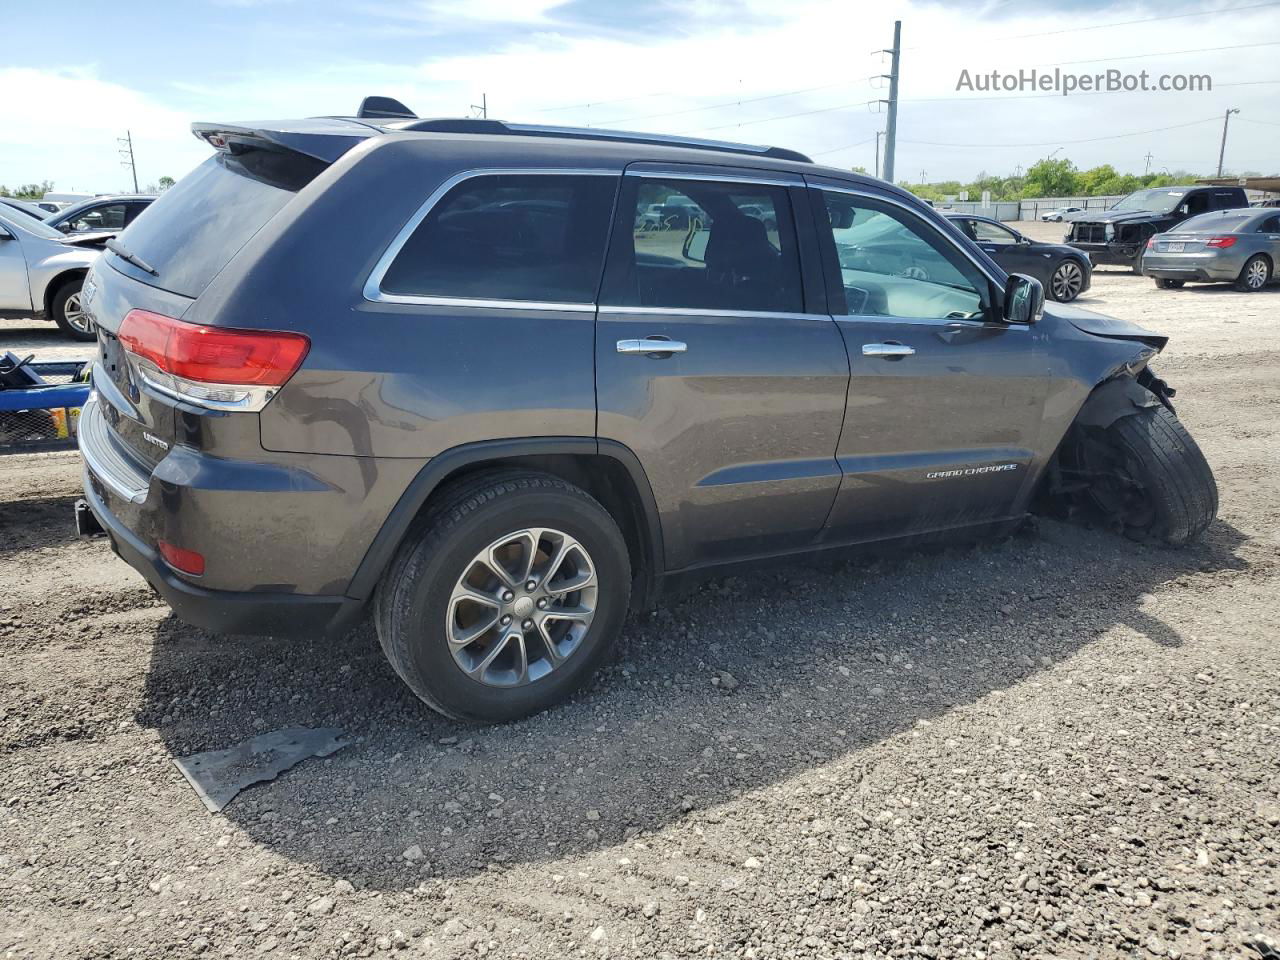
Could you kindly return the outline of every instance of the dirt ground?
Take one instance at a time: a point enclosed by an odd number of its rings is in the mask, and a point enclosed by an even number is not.
[[[1218,286],[1165,291],[1122,271],[1100,271],[1082,305],[1139,321],[1173,336],[1156,370],[1178,389],[1177,408],[1217,472],[1222,512],[1201,543],[1180,552],[1145,548],[1105,532],[1046,521],[1002,544],[847,563],[799,566],[714,581],[627,625],[617,661],[577,700],[525,722],[477,730],[433,715],[395,680],[368,625],[335,642],[216,637],[178,623],[103,541],[75,541],[70,511],[80,483],[75,456],[0,457],[0,953],[5,958],[363,957],[388,952],[428,958],[908,957],[1275,957],[1280,940],[1280,533],[1280,288],[1249,296]],[[343,727],[351,745],[247,791],[220,814],[208,814],[172,763],[174,756],[230,746],[261,732],[302,725]],[[0,349],[76,352],[50,328],[5,322]],[[1036,236],[1057,239],[1060,225],[1030,225]]]

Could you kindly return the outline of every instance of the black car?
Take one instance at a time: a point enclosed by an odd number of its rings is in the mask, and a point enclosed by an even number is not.
[[[1086,253],[1094,265],[1115,265],[1131,267],[1136,273],[1142,273],[1142,258],[1148,239],[1156,234],[1166,232],[1190,217],[1219,210],[1247,207],[1250,201],[1241,187],[1212,187],[1172,186],[1139,190],[1122,199],[1104,212],[1083,214],[1074,221],[1066,239],[1070,245]]]
[[[1092,269],[1088,256],[1067,245],[1034,241],[997,220],[973,215],[948,213],[943,214],[1008,272],[1027,274],[1040,280],[1048,296],[1059,302],[1071,302],[1090,287]]]
[[[644,609],[686,577],[830,548],[1007,535],[1040,503],[1098,511],[1132,536],[1177,546],[1196,538],[1214,518],[1218,499],[1210,466],[1174,414],[1167,385],[1148,368],[1168,339],[1156,331],[1045,300],[1039,280],[1006,271],[929,207],[891,183],[816,164],[794,150],[475,119],[435,120],[363,110],[358,117],[194,126],[213,155],[159,198],[92,266],[82,297],[99,337],[91,396],[78,423],[86,502],[116,548],[186,620],[225,633],[338,631],[368,611],[393,670],[430,706],[467,721],[503,721],[547,707],[579,688],[611,651],[630,609]],[[644,215],[656,204],[706,214],[691,231],[646,229]]]

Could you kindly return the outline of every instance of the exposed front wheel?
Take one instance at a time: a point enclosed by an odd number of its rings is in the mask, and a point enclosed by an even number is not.
[[[84,277],[82,276],[66,281],[55,293],[51,302],[51,312],[55,322],[61,330],[74,340],[83,341],[91,341],[96,339],[96,331],[92,322],[80,303]]]
[[[1245,264],[1235,282],[1236,289],[1245,292],[1256,292],[1264,289],[1271,279],[1271,265],[1267,258],[1260,253],[1250,258]]]
[[[480,475],[457,486],[410,533],[379,587],[374,616],[381,644],[394,670],[425,703],[447,716],[466,721],[486,723],[515,719],[542,710],[566,698],[589,678],[618,636],[628,606],[631,574],[626,542],[610,514],[585,491],[547,474],[506,472]]]
[[[1080,293],[1084,283],[1084,272],[1078,262],[1072,259],[1066,259],[1059,265],[1051,276],[1050,293],[1054,300],[1065,303],[1073,301]]]
[[[1116,420],[1109,428],[1084,434],[1073,446],[1072,457],[1078,470],[1088,479],[1087,496],[1101,512],[1133,539],[1157,541],[1179,547],[1197,538],[1217,516],[1218,494],[1214,476],[1200,449],[1173,412],[1161,404]]]

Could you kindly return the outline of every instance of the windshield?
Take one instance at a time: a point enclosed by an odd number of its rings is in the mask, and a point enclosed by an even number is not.
[[[1162,188],[1137,191],[1122,199],[1109,209],[1120,211],[1148,211],[1162,214],[1171,212],[1181,203],[1186,191],[1177,189]]]
[[[5,204],[0,206],[0,219],[6,219],[16,228],[39,237],[47,239],[60,240],[64,239],[64,235],[44,222],[18,209]]]

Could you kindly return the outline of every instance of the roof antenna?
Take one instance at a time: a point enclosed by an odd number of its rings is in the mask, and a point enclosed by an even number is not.
[[[377,96],[368,96],[363,99],[355,116],[360,119],[417,119],[416,114],[401,102],[391,97]]]

